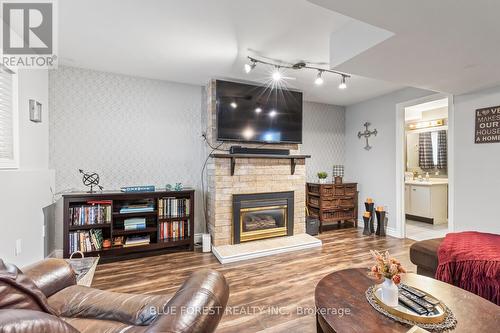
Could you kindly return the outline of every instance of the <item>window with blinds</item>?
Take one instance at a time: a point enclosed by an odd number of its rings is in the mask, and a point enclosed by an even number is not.
[[[17,163],[16,140],[15,136],[17,131],[15,130],[17,114],[14,113],[14,74],[8,70],[0,67],[0,167],[16,167]]]

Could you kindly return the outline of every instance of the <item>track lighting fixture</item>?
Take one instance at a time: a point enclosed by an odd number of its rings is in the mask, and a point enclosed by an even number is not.
[[[314,81],[316,85],[322,85],[324,83],[324,79],[322,77],[322,71],[318,71],[317,77],[316,77],[315,81]]]
[[[271,74],[272,80],[276,82],[280,81],[284,78],[282,73],[280,69],[284,68],[294,70],[299,70],[306,69],[313,70],[317,71],[317,76],[314,82],[318,86],[324,83],[323,73],[325,72],[335,74],[341,76],[341,82],[338,87],[338,88],[343,90],[347,88],[346,79],[351,77],[351,75],[340,72],[334,70],[316,67],[308,64],[302,61],[294,64],[278,61],[273,62],[261,60],[248,56],[250,63],[245,63],[244,68],[246,73],[250,73],[254,69],[258,63],[275,67]]]
[[[341,81],[341,82],[338,87],[338,88],[342,90],[347,88],[346,81],[346,76],[343,75]]]

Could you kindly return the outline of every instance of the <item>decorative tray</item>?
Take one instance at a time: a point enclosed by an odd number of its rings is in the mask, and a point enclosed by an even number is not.
[[[443,322],[446,318],[447,314],[446,307],[443,303],[428,293],[416,288],[412,288],[418,291],[433,299],[438,301],[431,311],[421,315],[409,308],[399,302],[398,306],[394,307],[389,306],[384,303],[381,298],[381,285],[379,285],[374,287],[373,294],[375,300],[382,309],[398,317],[419,323],[435,324]]]

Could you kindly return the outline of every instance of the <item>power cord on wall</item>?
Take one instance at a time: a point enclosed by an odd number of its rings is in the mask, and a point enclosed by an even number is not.
[[[202,136],[205,142],[211,149],[211,150],[208,154],[203,164],[203,166],[201,171],[201,175],[202,197],[202,203],[204,211],[205,228],[205,232],[209,233],[208,232],[208,207],[206,198],[205,185],[204,173],[209,159],[210,159],[212,153],[217,150],[222,151],[230,151],[227,149],[220,149],[224,142],[219,143],[218,145],[214,147],[210,143],[207,138],[206,133],[202,133]]]

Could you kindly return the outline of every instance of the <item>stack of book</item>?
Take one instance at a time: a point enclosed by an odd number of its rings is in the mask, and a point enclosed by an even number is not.
[[[149,212],[153,212],[154,210],[154,206],[152,203],[148,202],[144,202],[144,203],[132,203],[127,205],[120,208],[120,213],[136,213]]]
[[[190,207],[190,199],[185,198],[166,197],[168,198],[160,198],[158,204],[158,213],[160,217],[180,217],[189,216],[190,212],[189,213]]]
[[[86,231],[78,231],[69,233],[69,252],[72,253],[76,251],[88,252],[91,251],[97,251],[102,249],[103,236],[102,229],[93,229]]]
[[[111,212],[111,208],[112,200],[104,200],[102,201],[88,201],[86,205],[77,206],[73,206],[69,208],[69,221],[71,225],[80,225],[99,224],[110,223],[112,215]]]
[[[127,237],[123,246],[126,247],[138,246],[143,245],[148,245],[150,242],[150,237],[149,235],[145,235],[143,236],[131,236]]]
[[[141,230],[146,228],[146,218],[142,217],[137,217],[139,218],[129,218],[124,220],[124,230]]]
[[[190,227],[189,223],[186,219],[185,221],[180,221],[164,222],[160,224],[160,239],[165,240],[179,240],[184,239],[190,237]]]

